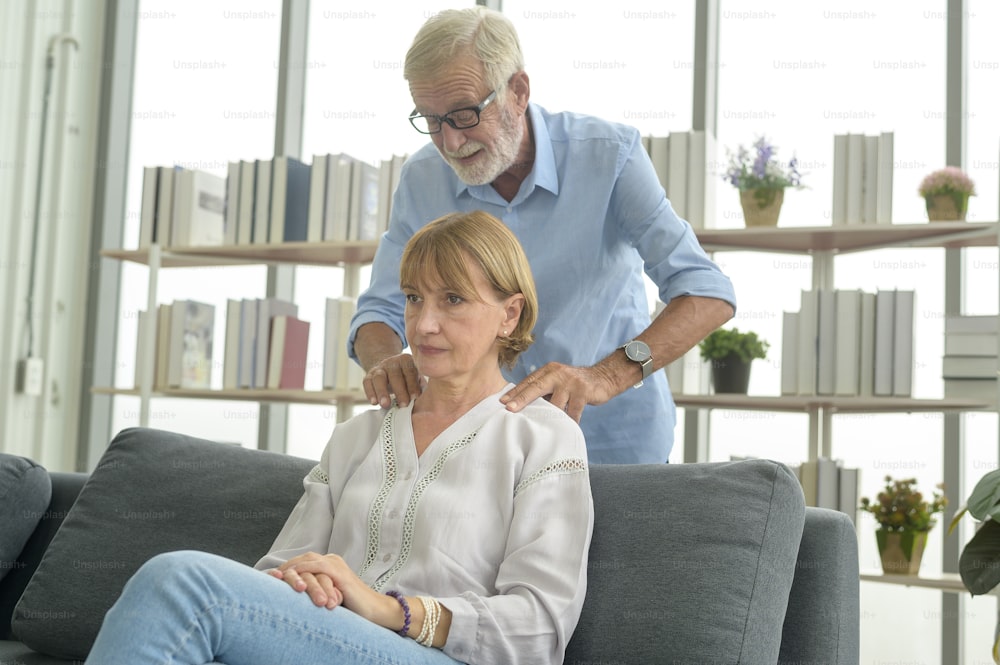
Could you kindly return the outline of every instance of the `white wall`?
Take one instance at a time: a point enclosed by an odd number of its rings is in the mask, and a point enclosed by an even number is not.
[[[72,470],[77,446],[81,370],[83,359],[81,333],[84,327],[85,291],[92,268],[86,261],[92,225],[92,199],[105,1],[101,0],[15,0],[0,3],[0,95],[3,119],[0,123],[0,312],[4,312],[0,333],[0,451],[32,457],[51,470]],[[55,48],[43,165],[34,296],[34,354],[45,362],[44,392],[36,398],[15,392],[16,363],[28,353],[27,316],[38,165],[47,51],[52,35],[72,34],[80,46],[75,50],[67,42]]]

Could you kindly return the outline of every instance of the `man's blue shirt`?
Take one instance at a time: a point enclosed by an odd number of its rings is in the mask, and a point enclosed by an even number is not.
[[[368,322],[385,322],[404,340],[404,299],[399,287],[398,268],[405,243],[421,226],[447,213],[481,209],[503,220],[519,239],[531,265],[539,299],[539,315],[534,332],[536,341],[504,375],[515,384],[550,360],[581,367],[592,366],[644,330],[650,324],[650,309],[642,276],[643,270],[658,287],[660,299],[667,304],[674,297],[690,295],[720,298],[735,306],[733,284],[703,252],[690,225],[676,215],[665,195],[636,129],[585,115],[548,112],[536,104],[528,104],[535,145],[535,165],[509,204],[490,185],[468,186],[459,179],[432,143],[422,148],[406,161],[392,204],[389,229],[380,242],[372,268],[371,285],[361,296],[351,326],[348,351],[355,358],[353,344],[358,328]],[[581,419],[591,463],[665,463],[672,447],[676,413],[664,372],[654,372],[639,389],[630,389],[599,406],[587,405]]]

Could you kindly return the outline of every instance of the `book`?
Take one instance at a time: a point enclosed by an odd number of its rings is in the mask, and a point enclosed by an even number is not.
[[[968,399],[980,401],[985,404],[996,405],[1000,402],[998,398],[998,380],[994,379],[945,379],[944,384],[944,398]]]
[[[816,468],[817,483],[816,494],[816,507],[838,510],[839,506],[839,476],[840,464],[835,460],[821,456],[817,461]]]
[[[666,193],[667,190],[667,175],[669,171],[669,141],[667,136],[651,136],[649,140],[649,156],[660,183]]]
[[[140,206],[140,224],[138,248],[147,249],[155,240],[156,204],[158,172],[158,167],[143,167],[142,192]]]
[[[295,158],[284,156],[274,157],[272,165],[271,184],[272,182],[269,243],[294,242],[303,242],[307,240],[309,207],[310,166]]]
[[[874,396],[875,335],[875,305],[876,297],[875,293],[861,292],[860,325],[858,360],[858,395],[866,397]]]
[[[680,218],[687,219],[688,213],[687,196],[688,142],[689,136],[687,132],[671,132],[668,137],[669,149],[669,161],[667,177],[667,187],[666,194],[674,210]]]
[[[813,507],[818,507],[818,460],[806,460],[801,463],[799,470],[799,477],[805,500],[805,505]]]
[[[266,388],[271,389],[304,389],[306,368],[309,331],[310,323],[292,316],[279,315],[272,317]]]
[[[295,303],[274,297],[257,298],[256,317],[256,329],[254,341],[254,351],[252,380],[251,387],[256,388],[265,388],[267,381],[267,360],[269,348],[269,339],[271,327],[271,319],[275,316],[280,315],[297,316],[298,308]]]
[[[154,321],[152,313],[146,310],[139,310],[137,313],[137,324],[136,347],[134,371],[134,387],[140,390],[143,386],[143,382],[146,375],[146,362],[149,357],[145,343],[147,334],[150,332],[150,327],[154,325]],[[155,371],[155,358],[154,363],[150,363],[150,368]]]
[[[874,352],[873,377],[873,396],[889,396],[893,395],[894,323],[894,301],[895,291],[880,290],[876,293],[875,308]]]
[[[819,307],[818,294],[817,290],[802,290],[801,295],[798,328],[798,357],[797,361],[798,371],[797,387],[799,395],[816,395],[818,354],[817,343]]]
[[[836,290],[835,295],[835,326],[836,330],[835,347],[835,390],[833,394],[847,396],[860,395],[860,389],[861,317],[862,295],[861,290]]]
[[[997,334],[1000,329],[1000,318],[996,315],[946,315],[944,323],[944,331],[946,336],[951,334],[984,333]]]
[[[349,156],[341,153],[330,155],[327,167],[327,198],[323,230],[323,239],[327,241],[336,241],[343,242],[348,239],[352,164],[354,160]]]
[[[954,333],[945,335],[944,346],[944,354],[952,356],[997,356],[1000,351],[1000,346],[997,333]]]
[[[689,132],[688,147],[688,159],[687,207],[685,219],[695,228],[711,228],[715,226],[714,211],[716,175],[712,171],[716,155],[715,143],[712,134],[703,130],[693,130]]]
[[[863,136],[864,156],[862,206],[862,224],[876,224],[878,204],[878,158],[879,136]]]
[[[256,166],[254,161],[240,160],[240,197],[237,215],[237,235],[236,240],[237,244],[252,244],[253,238],[254,215],[256,178]]]
[[[893,132],[883,132],[879,135],[877,155],[877,172],[876,183],[877,193],[876,216],[876,224],[892,224],[892,197],[894,166],[894,150],[893,146],[894,136]]]
[[[847,134],[847,170],[846,193],[846,224],[861,224],[863,211],[864,156],[864,136],[860,134]]]
[[[836,387],[836,339],[837,329],[836,292],[831,289],[818,289],[817,294],[817,352],[816,395],[834,395]]]
[[[269,242],[270,224],[271,172],[272,161],[268,159],[257,159],[255,163],[255,178],[252,244],[265,244]]]
[[[168,362],[167,387],[206,389],[210,387],[212,363],[214,320],[215,307],[211,304],[190,300],[175,300],[171,306],[170,343]]]
[[[854,524],[857,525],[857,512],[860,501],[860,470],[856,468],[840,467],[838,475],[838,510],[848,515]]]
[[[324,342],[323,388],[347,390],[360,388],[363,377],[360,366],[347,355],[347,343],[350,331],[350,325],[357,302],[351,297],[344,296],[337,298],[328,298],[326,302]]]
[[[257,325],[257,299],[248,298],[241,301],[241,316],[239,342],[239,362],[237,374],[237,383],[239,388],[253,388],[253,372],[255,353],[255,344]]]
[[[942,359],[942,379],[997,379],[999,366],[997,356],[966,356],[944,355]]]
[[[157,311],[156,356],[154,374],[154,387],[158,389],[166,388],[168,384],[168,363],[170,348],[170,336],[172,313],[172,305],[168,303],[159,304]]]
[[[379,207],[377,237],[381,237],[384,232],[388,229],[389,217],[389,211],[391,206],[392,192],[392,159],[382,159],[379,169]]]
[[[157,167],[157,185],[155,231],[154,242],[163,246],[168,246],[171,241],[172,235],[173,199],[173,190],[175,167]]]
[[[847,135],[834,135],[833,164],[833,195],[831,217],[833,226],[845,225],[847,221],[847,152],[848,148]]]
[[[892,396],[909,397],[912,393],[912,389],[914,334],[915,292],[911,290],[897,290],[894,297],[893,350],[893,373]]]
[[[227,166],[225,212],[224,233],[223,245],[233,245],[237,243],[238,235],[240,193],[241,175],[240,170],[242,164],[238,161],[230,161]]]
[[[782,330],[781,352],[780,395],[794,395],[798,394],[797,382],[798,378],[798,370],[797,366],[798,352],[797,346],[798,340],[798,325],[800,313],[796,312],[783,311]]]
[[[225,336],[223,354],[223,380],[222,384],[224,389],[237,389],[239,385],[240,335],[242,308],[242,301],[238,299],[227,299]]]
[[[310,174],[309,201],[307,231],[306,240],[311,243],[321,242],[323,238],[323,224],[325,211],[327,186],[326,179],[328,156],[315,153],[313,157]]]
[[[356,160],[352,163],[351,180],[351,189],[349,205],[348,239],[357,241],[377,239],[378,213],[379,186],[378,170],[370,164],[361,160]]]
[[[226,179],[207,172],[191,169],[184,169],[175,173],[172,245],[177,247],[216,246],[223,244],[224,238],[226,190]]]

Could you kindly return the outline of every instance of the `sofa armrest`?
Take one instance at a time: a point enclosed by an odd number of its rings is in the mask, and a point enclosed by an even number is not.
[[[11,621],[14,609],[17,603],[53,537],[75,501],[88,477],[86,473],[68,473],[50,472],[51,486],[51,496],[48,507],[21,552],[15,566],[0,582],[0,640],[10,639],[11,634]]]
[[[828,509],[808,507],[787,611],[784,622],[779,663],[828,663],[832,665],[858,665],[860,658],[860,590],[857,534],[852,521],[846,514]]]

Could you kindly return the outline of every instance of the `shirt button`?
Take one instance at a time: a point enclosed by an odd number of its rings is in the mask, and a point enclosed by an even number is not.
[[[412,478],[413,474],[412,470],[408,470],[402,476],[404,480],[408,480]]]
[[[388,553],[384,555],[382,561],[388,563],[392,558],[392,554]]]
[[[531,365],[529,368],[529,372],[533,372],[537,370],[537,366],[535,365]]]
[[[389,511],[388,515],[389,519],[397,519],[399,515],[399,514],[398,510],[394,509],[390,511]]]
[[[506,210],[508,213],[512,212],[512,206],[507,206]]]

